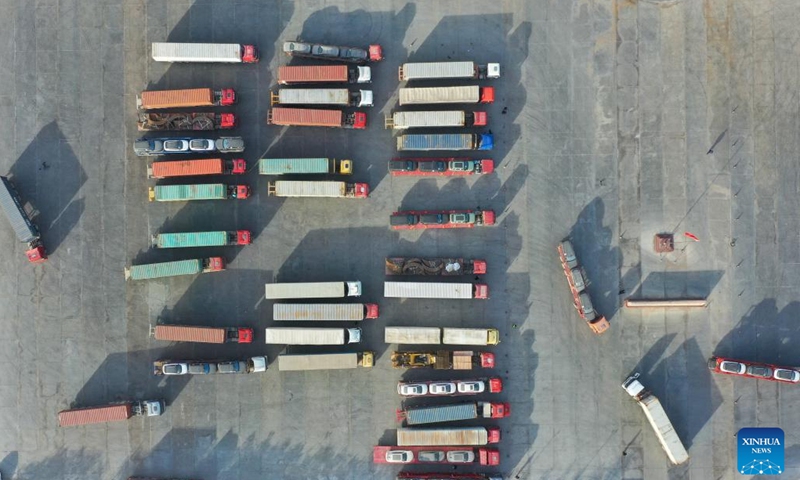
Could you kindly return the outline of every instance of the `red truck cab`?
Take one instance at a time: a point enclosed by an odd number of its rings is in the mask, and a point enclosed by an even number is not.
[[[382,50],[382,46],[375,44],[369,46],[369,55],[370,61],[377,62],[375,61],[380,61],[383,59]]]
[[[245,185],[234,185],[234,193],[232,198],[239,199],[245,199],[249,198],[251,192],[249,186]]]
[[[498,393],[502,392],[503,386],[501,378],[493,377],[488,380],[488,387],[490,393]]]
[[[236,232],[237,238],[237,245],[247,245],[251,244],[252,236],[251,232],[246,230],[240,230]]]
[[[246,163],[244,159],[239,158],[231,160],[231,173],[235,175],[241,175],[246,173],[247,171]]]
[[[237,343],[252,343],[253,339],[253,328],[241,327],[238,330],[238,339]]]
[[[354,183],[354,191],[355,189],[354,196],[356,198],[367,198],[369,195],[369,185],[366,183]]]
[[[480,103],[493,103],[495,100],[495,92],[494,87],[480,87]]]
[[[488,123],[488,117],[486,112],[481,111],[473,112],[473,126],[486,126]]]
[[[485,174],[489,174],[493,172],[494,170],[494,163],[492,159],[480,159],[479,162],[481,166],[481,173]]]
[[[221,257],[211,257],[207,259],[207,265],[204,265],[204,271],[209,272],[223,271],[225,268],[225,260]]]
[[[473,260],[472,264],[473,268],[473,274],[478,275],[486,274],[487,268],[487,264],[485,260]]]
[[[254,45],[242,45],[242,63],[258,63],[259,59],[258,51]]]
[[[482,284],[474,284],[474,299],[489,299],[489,292],[488,285]]]
[[[365,112],[355,112],[353,118],[353,124],[352,128],[357,129],[366,129],[367,120],[367,116]]]
[[[235,115],[232,113],[220,113],[219,129],[229,129],[234,128],[236,124]]]
[[[236,95],[234,89],[223,89],[219,91],[220,95],[219,106],[229,106],[233,105],[237,102]]]
[[[500,442],[501,438],[501,432],[500,428],[496,427],[486,427],[487,433],[487,443],[491,444],[495,444]]]
[[[488,225],[490,226],[495,224],[495,212],[492,210],[486,210],[482,212],[483,225]]]
[[[365,318],[370,319],[377,319],[379,315],[379,308],[377,304],[365,304],[366,314],[365,313]]]
[[[487,352],[482,352],[480,355],[481,368],[494,368],[496,363],[495,362],[495,354]]]
[[[26,251],[26,257],[30,263],[40,263],[44,262],[47,258],[46,251],[42,245],[37,245],[32,248]]]
[[[478,460],[480,465],[496,466],[500,464],[500,454],[498,450],[492,449],[483,448],[479,448],[478,451]]]
[[[491,418],[504,418],[510,416],[511,413],[510,404],[506,402],[502,403],[494,403],[494,402],[490,404],[491,414]]]

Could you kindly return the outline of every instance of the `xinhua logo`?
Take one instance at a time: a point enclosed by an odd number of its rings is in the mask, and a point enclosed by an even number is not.
[[[778,475],[782,473],[784,468],[784,431],[779,428],[741,428],[737,435],[738,449],[737,447],[738,469],[739,473],[745,475]]]

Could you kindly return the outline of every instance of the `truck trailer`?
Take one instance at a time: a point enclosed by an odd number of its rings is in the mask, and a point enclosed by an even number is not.
[[[373,107],[373,92],[369,90],[350,91],[345,88],[320,88],[318,89],[280,89],[276,92],[272,91],[270,95],[271,106],[278,105],[329,105],[345,107]]]
[[[277,303],[273,305],[273,320],[278,321],[361,321],[365,319],[374,319],[378,318],[379,312],[378,304],[295,304]]]
[[[205,184],[192,184],[190,185],[159,185],[149,188],[148,198],[150,202],[156,201],[161,202],[191,201],[208,200],[247,199],[250,195],[250,187],[245,185]]]
[[[343,369],[354,369],[359,367],[372,368],[374,361],[374,352],[365,351],[363,352],[337,353],[329,354],[287,354],[279,355],[278,360],[278,371],[284,371],[334,370]]]
[[[317,60],[340,61],[361,64],[379,61],[383,59],[381,46],[376,44],[369,45],[368,49],[356,47],[339,46],[311,43],[300,41],[288,41],[283,43],[283,51],[285,55],[297,57],[317,59]]]
[[[400,88],[399,93],[399,106],[414,105],[439,104],[473,104],[482,103],[484,104],[493,103],[495,98],[495,92],[493,87],[483,87],[472,85],[474,86],[460,86],[409,88]]]
[[[247,245],[251,244],[252,236],[251,232],[246,230],[239,230],[237,231],[186,232],[184,233],[159,233],[152,236],[152,245],[158,248],[182,248],[199,247],[230,246]]]
[[[436,299],[489,299],[488,285],[483,284],[459,283],[426,282],[384,282],[384,296],[387,298],[413,298]]]
[[[159,62],[182,63],[255,63],[259,61],[258,51],[254,45],[211,43],[187,43],[165,42],[152,42],[152,60]]]
[[[478,226],[491,226],[495,224],[495,213],[491,210],[452,210],[426,211],[400,211],[393,213],[390,217],[390,224],[391,228],[396,230],[417,229],[432,229],[471,228]]]
[[[397,446],[435,446],[458,445],[485,446],[484,445],[500,443],[501,433],[500,428],[494,427],[462,427],[457,428],[417,429],[401,428],[397,429]]]
[[[470,345],[479,346],[496,345],[500,343],[499,330],[488,328],[450,328],[428,327],[406,327],[386,326],[385,331],[385,343],[392,344],[408,344],[419,345],[424,344],[443,345]]]
[[[137,126],[139,131],[180,131],[184,130],[201,131],[224,129],[230,129],[236,127],[236,119],[234,113],[217,113],[209,112],[187,113],[185,112],[173,113],[143,112],[138,114],[138,121]]]
[[[315,282],[305,283],[301,282],[291,283],[269,283],[265,285],[265,297],[272,300],[281,299],[322,298],[330,298],[357,297],[361,295],[362,289],[361,281],[347,281],[345,282]]]
[[[213,327],[160,324],[151,327],[150,334],[157,340],[180,342],[210,343],[214,344],[233,343],[252,343],[253,337],[253,329],[246,327]]]
[[[167,90],[151,91],[143,91],[138,95],[136,100],[137,108],[142,110],[165,109],[196,107],[227,106],[234,105],[237,101],[235,90],[230,88],[226,89],[214,90],[210,88],[198,88],[194,89]]]
[[[361,341],[362,332],[360,328],[303,328],[271,327],[265,329],[265,344],[272,344],[295,345],[341,345],[357,343]]]
[[[487,112],[447,111],[403,111],[399,112],[394,112],[391,116],[387,115],[385,119],[385,129],[431,128],[452,127],[474,127],[487,125]]]
[[[259,160],[259,174],[264,175],[299,175],[314,174],[318,175],[331,174],[335,174],[348,175],[352,174],[352,161],[348,159],[339,160],[332,158],[263,158]]]
[[[574,306],[580,316],[594,333],[598,335],[603,333],[610,328],[610,324],[606,318],[595,311],[587,289],[589,283],[586,278],[585,272],[579,264],[572,243],[568,240],[563,240],[557,248],[564,273],[567,279]]]
[[[59,426],[63,427],[72,426],[80,426],[84,425],[117,421],[123,421],[129,419],[134,416],[160,416],[163,412],[165,404],[163,400],[146,400],[144,401],[130,401],[100,406],[78,408],[60,411],[58,415]]]
[[[464,402],[464,403],[430,406],[416,406],[397,410],[397,421],[405,420],[406,425],[413,425],[470,420],[481,418],[504,418],[510,416],[510,404],[506,403],[480,402]]]
[[[365,183],[349,183],[338,181],[276,181],[268,183],[268,196],[285,197],[328,198],[367,198],[369,194],[369,186]]]
[[[470,370],[478,368],[495,368],[495,357],[493,353],[488,352],[466,351],[408,351],[402,352],[396,351],[391,355],[391,360],[394,368],[431,368],[435,370]]]
[[[366,113],[362,112],[346,113],[340,110],[305,109],[297,108],[274,107],[268,111],[267,123],[270,125],[323,127],[357,129],[365,129],[367,120]]]
[[[266,372],[269,359],[265,356],[254,356],[244,359],[218,361],[200,360],[189,361],[183,360],[156,360],[153,364],[153,374],[157,376],[210,375],[208,374],[244,374]]]
[[[397,391],[400,396],[411,398],[432,397],[439,398],[444,397],[467,396],[489,393],[501,393],[503,389],[502,379],[498,377],[492,377],[490,378],[482,378],[443,380],[405,381],[398,382]]]
[[[285,85],[323,83],[339,83],[360,84],[371,83],[371,67],[367,66],[327,65],[315,65],[311,66],[280,66],[278,69],[278,84]]]
[[[452,133],[450,134],[407,134],[398,136],[396,141],[397,151],[445,151],[478,150],[487,151],[493,148],[493,134],[478,134]]]
[[[449,276],[472,275],[482,275],[486,273],[486,261],[457,258],[428,258],[406,257],[390,257],[385,259],[385,275],[390,276]]]
[[[6,176],[0,176],[0,180],[2,183],[2,188],[0,188],[0,207],[4,212],[18,240],[27,245],[26,256],[29,262],[34,263],[40,263],[46,260],[47,256],[45,248],[41,240],[41,236],[38,228],[34,225],[25,209],[16,189],[11,181]]]
[[[210,159],[201,159],[169,161],[153,162],[147,169],[148,177],[158,179],[191,176],[216,175],[244,175],[247,171],[246,163],[244,159],[229,159],[214,158]]]
[[[499,474],[465,473],[445,473],[423,472],[401,472],[396,476],[395,480],[503,480],[503,476]]]
[[[490,159],[475,159],[463,157],[454,157],[450,158],[394,158],[388,162],[388,167],[389,173],[393,176],[460,176],[484,174],[488,174],[494,172],[494,162]]]
[[[498,450],[485,448],[474,448],[462,446],[458,447],[454,446],[421,447],[375,446],[373,450],[373,462],[377,464],[387,463],[392,464],[426,464],[461,465],[475,464],[495,466],[500,464],[500,454]]]
[[[144,280],[186,275],[195,275],[201,273],[208,273],[222,271],[225,269],[225,263],[222,257],[212,257],[208,258],[186,260],[147,264],[133,265],[124,269],[125,279],[138,280]]]
[[[461,62],[436,62],[414,63],[406,63],[400,66],[398,72],[399,81],[427,80],[440,79],[494,79],[500,77],[500,63],[489,63],[486,65],[479,65],[473,62],[463,61]]]

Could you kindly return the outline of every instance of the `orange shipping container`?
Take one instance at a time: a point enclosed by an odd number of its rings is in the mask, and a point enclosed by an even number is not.
[[[191,176],[206,175],[219,175],[224,173],[224,163],[223,159],[216,158],[214,159],[208,159],[154,162],[148,170],[148,176],[151,178],[161,178]]]
[[[339,83],[348,81],[348,67],[344,65],[337,65],[333,66],[280,66],[278,72],[278,84],[322,82],[334,82]]]
[[[98,407],[92,407],[79,409],[67,410],[59,412],[59,425],[63,427],[70,426],[128,420],[133,414],[132,403],[121,404]]]
[[[213,91],[208,88],[201,88],[199,89],[169,90],[161,91],[143,91],[139,98],[139,107],[143,109],[162,109],[171,108],[190,107],[211,106],[215,105],[215,100]]]
[[[174,341],[187,341],[205,343],[213,343],[220,344],[225,342],[225,330],[221,328],[195,327],[190,326],[156,325],[154,331],[154,337],[159,340]]]
[[[296,126],[309,126],[340,127],[343,123],[343,112],[340,110],[324,110],[308,109],[286,108],[273,108],[271,111],[271,124],[277,125]]]

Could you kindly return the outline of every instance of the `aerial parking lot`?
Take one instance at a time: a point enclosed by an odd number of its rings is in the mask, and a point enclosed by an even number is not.
[[[0,379],[0,472],[4,479],[115,479],[137,477],[196,479],[395,479],[400,472],[476,473],[519,479],[733,479],[769,472],[739,469],[737,434],[741,428],[780,427],[785,434],[781,476],[800,479],[799,349],[800,223],[798,112],[798,54],[800,5],[789,1],[576,0],[395,2],[192,1],[0,0],[0,55],[2,175],[10,177],[46,248],[47,261],[31,264],[14,228],[0,217],[0,331],[5,374]],[[344,61],[371,55],[371,83],[343,85],[356,93],[334,109],[367,114],[333,119],[352,128],[282,126],[299,100],[278,94],[278,67],[327,63],[284,55],[284,41],[358,47]],[[265,297],[265,283],[361,281],[360,297],[313,302],[378,304],[347,320],[316,325],[327,339],[293,346],[265,342],[265,328],[296,326],[273,318],[274,299]],[[386,280],[431,282],[432,277],[386,277],[396,266],[385,259],[435,257],[483,260],[465,275],[438,280],[486,286],[457,292],[463,299],[417,298],[383,289]],[[206,115],[170,117],[168,123],[233,127],[218,131],[140,132],[161,117],[140,118],[136,98],[145,90],[212,89]],[[437,419],[428,428],[468,427],[481,446],[397,447],[409,411],[441,416],[453,402],[462,404],[459,422]],[[154,62],[152,42],[226,43],[256,46],[243,65]],[[330,158],[331,173],[352,166],[352,175],[324,174],[327,195],[356,198],[312,198],[290,178],[261,175],[259,159]],[[658,399],[690,459],[673,466],[645,414],[621,384],[633,374]],[[499,63],[499,78],[399,82],[397,69],[406,62]],[[164,400],[163,414],[148,416],[156,404],[126,421],[60,428],[58,411],[141,400]],[[279,354],[373,352],[374,366],[339,370],[279,371]],[[492,103],[400,107],[400,88],[477,85],[478,103],[494,88]],[[403,351],[467,350],[492,354],[447,358],[448,365],[464,362],[476,371],[392,368]],[[221,326],[210,343],[171,342],[150,329],[158,324]],[[132,266],[192,259],[206,260],[182,265],[187,275],[141,281]],[[215,156],[223,161],[180,166],[186,170],[206,168],[209,176],[187,181],[152,163]],[[467,141],[476,151],[398,151],[421,147],[419,133],[473,135],[436,138],[436,142]],[[396,111],[465,110],[442,118],[457,128],[401,129],[430,119]],[[198,248],[165,248],[174,232],[223,232]],[[412,346],[386,343],[388,325],[399,338],[412,331],[399,327],[429,327],[427,344]],[[455,328],[483,329],[490,337],[461,347],[448,347]],[[138,156],[133,147],[140,137],[185,139],[176,144],[137,143],[137,153],[157,155],[172,148],[195,151],[174,157]],[[389,160],[424,157],[465,157],[493,162],[451,165]],[[165,201],[196,194],[186,183],[223,184],[206,193],[220,201]],[[572,302],[589,312],[583,292],[610,327],[588,326]],[[702,306],[634,306],[625,300],[702,300]],[[568,262],[557,247],[568,238],[582,269],[573,275]],[[241,137],[246,148],[221,142],[219,137]],[[223,89],[234,89],[236,104],[228,105]],[[411,456],[434,464],[404,464]],[[296,334],[275,330],[275,339]]]

